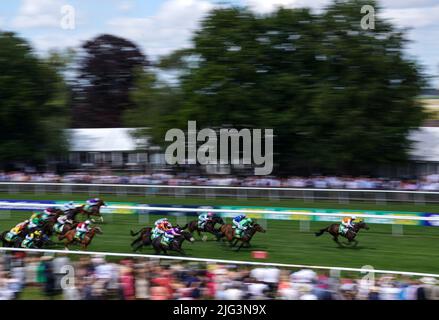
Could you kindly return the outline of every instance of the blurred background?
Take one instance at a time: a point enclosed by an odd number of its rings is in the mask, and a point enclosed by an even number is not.
[[[248,216],[258,220],[268,232],[256,236],[251,246],[238,253],[213,241],[198,240],[186,250],[190,257],[255,261],[251,250],[267,252],[266,261],[357,268],[364,266],[410,272],[431,272],[431,276],[376,275],[376,282],[364,283],[361,273],[331,272],[320,269],[269,268],[237,264],[208,263],[91,256],[49,255],[3,252],[0,256],[0,299],[305,299],[394,299],[409,300],[438,299],[438,228],[434,216],[439,217],[439,180],[439,41],[439,3],[435,0],[345,0],[243,0],[223,1],[201,0],[122,0],[118,1],[8,0],[0,2],[0,200],[0,230],[8,230],[47,205],[63,207],[69,200],[78,205],[97,195],[108,203],[103,231],[89,248],[94,251],[131,253],[129,233],[165,216],[178,223],[209,209],[252,209]],[[254,164],[206,165],[170,165],[165,162],[166,132],[174,127],[186,131],[188,121],[197,121],[197,128],[274,129],[274,167],[270,176],[254,176]],[[369,214],[365,221],[373,227],[361,235],[361,245],[355,250],[339,250],[329,237],[316,239],[313,232],[346,215]],[[75,286],[61,289],[62,266],[74,266]],[[141,204],[170,206],[169,211],[136,209]],[[191,215],[173,212],[172,208],[191,207]],[[273,214],[273,210],[292,210],[300,214]],[[125,212],[111,206],[130,206]],[[222,215],[230,223],[231,215]]]
[[[0,262],[0,300],[20,299],[85,300],[170,300],[268,300],[276,299],[285,300],[439,300],[439,283],[435,278],[427,277],[402,276],[390,274],[377,274],[373,282],[364,279],[353,273],[306,269],[286,269],[275,267],[260,267],[241,265],[197,262],[169,261],[141,258],[134,259],[128,257],[110,258],[98,255],[80,257],[73,255],[43,255],[31,253],[18,252],[14,254],[2,254]]]
[[[31,1],[3,1],[0,6],[1,112],[0,169],[4,181],[10,172],[67,174],[81,172],[90,175],[134,175],[164,173],[183,178],[193,176],[208,179],[226,175],[242,179],[253,174],[253,165],[166,165],[164,157],[166,130],[173,128],[187,129],[187,120],[196,120],[198,128],[274,128],[274,176],[281,178],[296,176],[303,178],[319,176],[391,178],[404,180],[421,179],[438,171],[439,153],[439,131],[437,126],[438,91],[437,22],[434,18],[438,11],[437,2],[390,1],[265,1],[249,0],[218,2],[203,0],[137,1],[113,1],[108,5],[72,1],[67,4],[57,0]],[[372,5],[373,20],[365,19],[369,26],[365,29],[361,21],[367,15],[360,10],[364,5]]]

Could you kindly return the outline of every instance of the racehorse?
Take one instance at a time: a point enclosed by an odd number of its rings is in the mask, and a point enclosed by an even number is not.
[[[353,225],[353,229],[349,228],[348,231],[344,234],[342,234],[342,236],[346,238],[348,240],[349,244],[353,242],[355,247],[358,243],[358,242],[355,238],[360,230],[363,229],[369,230],[369,228],[365,222],[361,221]],[[320,236],[324,233],[327,232],[332,235],[334,241],[340,246],[342,246],[338,239],[339,235],[340,224],[336,223],[334,223],[327,227],[322,229],[315,233],[315,236]]]
[[[82,247],[83,250],[87,249],[88,245],[89,245],[96,234],[103,234],[102,230],[98,227],[93,227],[83,236],[82,240],[78,240],[75,236],[76,232],[76,229],[69,230],[69,231],[64,234],[62,234],[58,237],[60,241],[64,239],[66,239],[65,246],[65,250],[69,250],[68,246],[73,244],[75,243],[79,243]]]
[[[78,222],[74,222],[72,223],[66,222],[63,226],[62,231],[60,232],[56,230],[55,231],[55,227],[53,227],[53,231],[57,234],[58,234],[58,236],[66,233],[71,230],[76,228],[78,224]]]
[[[83,212],[84,205],[76,207],[73,209],[71,209],[66,212],[67,219],[71,221],[76,221],[76,217],[78,214]]]
[[[15,245],[17,245],[14,247],[21,248],[33,248],[40,249],[44,246],[46,242],[43,237],[44,236],[40,236],[35,238],[34,238],[32,242],[30,247],[24,246],[22,246],[23,241],[25,241],[25,239],[20,238],[20,239],[19,243],[18,240]]]
[[[46,220],[43,222],[40,228],[43,233],[49,237],[53,235],[54,230],[53,230],[58,218],[64,212],[61,210],[56,210],[56,213],[52,215]]]
[[[240,241],[242,242],[241,243],[237,250],[238,251],[242,248],[244,244],[250,245],[250,241],[256,232],[260,232],[265,233],[266,231],[262,226],[258,224],[254,224],[244,231],[241,237],[236,237],[235,230],[232,224],[224,224],[221,228],[220,230],[222,234],[222,237],[225,237],[226,239],[232,247],[237,245],[236,244]]]
[[[131,236],[135,236],[139,235],[131,244],[133,251],[137,251],[143,247],[143,246],[147,246],[152,244],[151,236],[152,232],[152,228],[150,227],[145,227],[136,232],[130,231]]]
[[[19,247],[26,234],[23,235],[24,231],[19,235],[15,237],[14,237],[13,241],[10,241],[6,240],[6,236],[9,231],[7,230],[0,234],[0,241],[2,242],[2,246],[5,247]]]
[[[85,210],[85,206],[84,205],[80,207],[82,210],[82,214],[87,215],[87,219],[90,219],[90,216],[95,216],[100,218],[101,222],[104,222],[103,216],[101,215],[100,210],[101,207],[106,205],[104,201],[100,199],[97,203],[90,207],[90,211]]]
[[[196,231],[201,238],[201,232],[207,232],[213,234],[217,239],[218,242],[221,237],[221,234],[219,229],[215,229],[215,225],[217,224],[224,225],[224,220],[220,217],[213,217],[212,220],[206,222],[204,226],[204,229],[198,227],[198,221],[196,220],[190,222],[187,226],[189,232],[192,233]],[[182,228],[186,230],[186,227]]]
[[[159,254],[163,251],[166,255],[168,250],[173,251],[175,251],[181,254],[185,255],[185,253],[183,249],[182,248],[182,243],[186,240],[190,241],[191,243],[195,241],[195,240],[190,232],[183,230],[181,230],[181,235],[176,237],[170,242],[169,246],[166,245],[162,243],[162,236],[156,238],[152,241],[152,245],[155,251],[155,254]]]

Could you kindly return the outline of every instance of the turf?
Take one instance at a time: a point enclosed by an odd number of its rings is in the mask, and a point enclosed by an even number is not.
[[[252,261],[251,250],[264,250],[268,252],[268,259],[262,261],[297,264],[360,268],[368,264],[376,269],[419,272],[439,273],[439,227],[404,226],[404,236],[392,236],[392,226],[373,224],[369,231],[361,231],[358,237],[359,245],[355,248],[339,248],[327,234],[317,238],[313,232],[329,224],[315,221],[311,223],[311,232],[301,232],[297,221],[288,221],[266,220],[266,234],[258,233],[252,241],[252,247],[238,252],[224,244],[211,240],[203,241],[196,236],[197,240],[194,244],[185,243],[184,248],[188,256],[195,257]],[[438,211],[436,206],[417,206],[408,204],[384,205],[357,203],[346,205],[324,202],[305,203],[298,201],[275,201],[219,199],[194,199],[184,198],[178,199],[158,197],[151,198],[129,197],[107,197],[100,195],[106,201],[132,201],[146,203],[152,203],[214,205],[254,205],[300,207],[391,210],[422,211]],[[130,230],[136,230],[146,225],[151,225],[158,216],[150,215],[147,221],[144,216],[116,214],[107,216],[102,228],[105,234],[96,236],[88,251],[132,252],[129,244],[132,239],[129,234]],[[9,229],[16,223],[29,217],[30,213],[17,211],[10,212],[0,211],[0,230]],[[0,194],[1,199],[43,199],[84,200],[85,196],[77,195],[69,197],[57,195],[20,195]],[[171,222],[181,224],[185,222],[184,218],[169,217]],[[152,248],[144,248],[142,253],[153,254]],[[60,244],[57,248],[63,248]]]
[[[391,235],[391,226],[385,225],[373,225],[371,230],[363,232],[358,237],[360,242],[357,248],[338,248],[328,235],[317,238],[310,232],[300,232],[298,222],[268,220],[267,225],[267,234],[257,234],[253,240],[251,249],[244,249],[240,252],[236,252],[227,246],[212,240],[204,241],[198,241],[193,244],[186,243],[184,247],[188,256],[210,258],[252,261],[250,250],[263,250],[268,251],[269,257],[266,261],[294,264],[352,267],[359,268],[365,265],[371,265],[377,269],[439,273],[439,253],[437,247],[439,239],[439,229],[435,228],[408,226],[404,226],[404,236],[396,237]],[[96,237],[89,248],[89,251],[131,252],[129,245],[131,238],[128,233],[131,229],[136,230],[145,225],[151,225],[157,216],[151,216],[149,221],[139,221],[139,217],[132,215],[114,215],[106,217],[106,221],[102,226],[104,234]],[[13,216],[7,218],[3,217],[0,223],[1,230],[8,229],[16,223],[23,220],[29,216],[29,212],[14,212]],[[319,229],[327,224],[316,222],[312,224],[312,229]],[[153,254],[152,248],[145,248],[142,252],[148,254]],[[172,223],[176,223],[175,217],[169,217]]]
[[[246,199],[242,198],[213,198],[203,197],[199,198],[191,197],[144,196],[126,195],[111,195],[84,193],[67,194],[49,193],[42,194],[32,193],[21,193],[17,194],[0,192],[0,199],[49,200],[67,200],[84,201],[89,198],[98,196],[107,201],[136,202],[150,204],[160,204],[201,205],[208,205],[212,206],[217,205],[234,206],[232,205],[243,206],[272,206],[294,208],[315,208],[338,209],[377,210],[424,212],[439,212],[439,204],[406,203],[402,202],[374,203],[369,202],[353,201],[349,203],[344,202],[328,201],[321,200],[315,201],[308,200],[308,201],[301,200],[281,199],[275,200],[256,198],[250,198]]]

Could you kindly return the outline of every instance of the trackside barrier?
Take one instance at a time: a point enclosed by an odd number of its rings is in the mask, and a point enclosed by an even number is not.
[[[211,208],[207,209],[199,208],[188,208],[166,207],[142,206],[110,205],[112,206],[101,207],[107,209],[127,209],[136,210],[153,211],[176,212],[200,212],[205,211],[221,213],[230,213],[234,214],[245,213],[265,214],[288,215],[316,216],[337,217],[345,217],[348,213],[333,213],[313,212],[287,211],[241,209],[243,210],[235,209],[215,209]],[[362,218],[390,219],[401,220],[428,221],[439,222],[439,216],[428,217],[401,215],[379,215],[355,213],[356,216]],[[0,207],[7,209],[14,209],[34,207],[47,208],[48,204],[42,203],[30,203],[10,202],[0,201]],[[51,204],[50,206],[63,206],[60,204]]]
[[[15,248],[0,248],[0,251],[11,251],[15,252],[19,251],[49,254],[68,254],[87,255],[121,257],[141,258],[186,261],[193,261],[198,262],[213,263],[243,265],[249,265],[267,267],[294,268],[303,268],[327,270],[334,270],[354,272],[367,273],[390,274],[425,277],[432,277],[439,278],[439,274],[423,273],[415,272],[397,271],[363,268],[332,267],[294,264],[270,263],[234,260],[198,258],[175,256],[151,255],[141,254],[119,253],[104,252],[84,251],[55,250],[53,249],[37,249]]]
[[[4,182],[0,182],[0,192],[13,194],[20,193],[26,193],[43,194],[47,193],[70,194],[76,193],[95,194],[113,194],[119,196],[133,195],[142,196],[149,196],[192,197],[213,198],[222,197],[242,199],[247,198],[261,198],[274,201],[282,199],[300,199],[305,201],[326,200],[337,201],[344,204],[354,201],[360,201],[375,202],[379,204],[384,204],[388,202],[409,202],[417,204],[434,203],[439,203],[439,192],[435,191],[384,190],[356,189],[299,188],[283,187],[247,187],[225,186],[197,186],[140,184],[73,183]]]

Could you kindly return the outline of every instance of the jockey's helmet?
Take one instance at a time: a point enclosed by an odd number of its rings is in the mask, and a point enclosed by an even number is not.
[[[41,236],[41,231],[39,230],[37,230],[33,233],[37,236]]]
[[[352,220],[356,220],[358,218],[356,216],[352,216],[351,218]]]
[[[85,223],[86,224],[88,225],[92,222],[90,220],[86,220]]]

